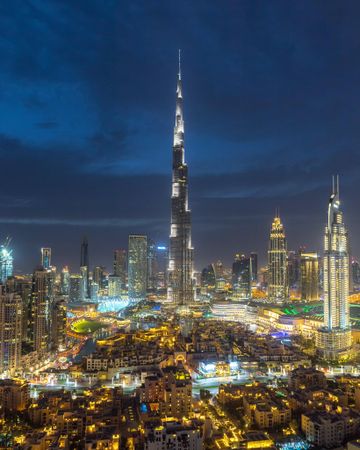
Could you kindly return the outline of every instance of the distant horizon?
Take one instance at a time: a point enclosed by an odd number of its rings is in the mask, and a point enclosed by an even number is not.
[[[215,258],[211,260],[199,267],[195,264],[195,271],[200,272],[207,266],[220,260],[226,268],[231,268],[234,258],[237,253],[249,255],[252,251],[258,255],[258,269],[263,268],[267,266],[267,247],[263,252],[255,251],[257,250],[241,251],[235,251],[228,259]],[[90,264],[89,265],[91,273],[96,266],[101,266],[105,268],[105,271],[111,274],[113,263],[113,251],[119,249],[124,249],[128,251],[127,241],[125,245],[116,247],[110,250],[110,255],[108,259],[108,264],[104,263],[92,262],[91,257],[91,241],[89,241]],[[56,264],[56,248],[50,246],[43,246],[46,247],[50,247],[52,251],[52,266],[56,266],[57,270],[61,271],[63,267],[68,266],[71,273],[79,273],[80,269],[80,262],[75,269],[69,264]],[[24,270],[18,267],[16,263],[16,253],[14,260],[14,275],[26,275],[31,274],[36,267],[41,265],[41,249],[40,247],[38,253],[39,259],[32,269]],[[323,255],[323,249],[316,249],[310,248],[305,245],[301,245],[295,248],[289,246],[287,234],[286,237],[288,245],[287,252],[298,252],[301,248],[308,252],[313,252],[318,254],[321,259]],[[155,242],[156,245],[163,247],[168,247],[166,243],[162,242]],[[358,261],[358,256],[350,252],[350,257]],[[149,238],[153,237],[140,232],[138,233],[128,233],[131,234],[145,235]],[[81,239],[79,242],[79,261],[80,259],[80,249]],[[285,228],[285,233],[287,233],[286,226]]]

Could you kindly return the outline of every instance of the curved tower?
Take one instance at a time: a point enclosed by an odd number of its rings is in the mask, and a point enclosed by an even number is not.
[[[319,330],[318,335],[318,347],[326,359],[335,359],[347,353],[351,346],[350,316],[348,296],[349,296],[349,254],[348,233],[343,220],[343,215],[340,208],[339,191],[339,178],[337,177],[336,184],[333,177],[333,187],[328,206],[327,223],[325,228],[324,249],[324,327]]]
[[[176,105],[173,150],[172,175],[171,214],[170,241],[169,248],[169,262],[168,273],[169,277],[168,292],[168,300],[178,305],[186,305],[192,302],[194,297],[193,284],[193,249],[191,241],[191,213],[188,203],[188,168],[185,161],[184,138],[183,102],[182,89],[182,84],[180,60],[180,50],[179,53],[179,68],[176,93]]]
[[[284,228],[283,224],[282,224],[278,213],[277,213],[272,224],[270,234],[268,254],[268,295],[269,301],[276,303],[282,303],[288,299],[288,287],[287,264],[287,246]]]

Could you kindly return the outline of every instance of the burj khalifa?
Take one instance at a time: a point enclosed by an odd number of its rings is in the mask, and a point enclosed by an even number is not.
[[[175,122],[173,148],[172,179],[171,208],[171,219],[169,252],[168,283],[168,290],[167,295],[168,301],[180,306],[185,306],[190,304],[194,298],[193,269],[193,249],[191,239],[191,213],[188,202],[188,167],[185,161],[184,135],[183,103],[180,52],[179,50],[179,68],[177,81]]]

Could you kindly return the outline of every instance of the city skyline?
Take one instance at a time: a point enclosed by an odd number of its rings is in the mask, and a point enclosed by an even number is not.
[[[103,1],[99,0],[6,1],[0,5],[0,52],[2,56],[0,146],[3,167],[0,184],[0,447],[13,449],[216,450],[360,449],[360,254],[358,197],[360,152],[358,61],[360,5],[331,0],[325,3],[250,0],[219,2],[212,0],[173,2],[162,0]]]
[[[3,42],[2,107],[5,117],[0,129],[3,162],[9,169],[2,179],[0,235],[12,235],[16,268],[29,273],[38,261],[38,249],[45,246],[54,248],[54,264],[78,267],[78,247],[83,235],[88,236],[92,257],[96,263],[111,268],[113,248],[126,246],[128,233],[145,233],[158,242],[166,244],[168,237],[171,149],[174,80],[178,47],[182,48],[186,83],[187,142],[193,221],[193,243],[196,248],[195,265],[199,270],[218,258],[229,266],[235,253],[257,251],[263,265],[266,261],[267,233],[275,209],[279,206],[288,234],[289,249],[305,245],[309,251],[321,251],[324,221],[318,205],[326,198],[329,177],[336,172],[342,176],[344,205],[350,230],[356,229],[360,221],[356,194],[360,179],[357,173],[359,132],[357,122],[360,93],[356,79],[360,68],[356,56],[359,31],[354,17],[359,5],[347,8],[331,2],[321,7],[310,2],[300,5],[281,3],[259,8],[257,2],[245,2],[218,7],[207,2],[188,2],[174,15],[174,6],[164,3],[161,15],[147,2],[139,2],[136,13],[126,4],[121,12],[113,4],[107,11],[96,2],[65,3],[62,11],[54,4],[42,10],[38,2],[18,7],[12,2],[2,15]],[[354,231],[351,237],[353,255],[360,255],[360,244]],[[135,15],[141,26],[137,33],[126,25]],[[47,57],[30,47],[30,42],[37,43]],[[75,37],[77,23],[82,23],[83,32]],[[310,232],[306,226],[307,220],[314,224]],[[24,35],[14,36],[20,26]],[[62,18],[70,31],[64,32]],[[99,16],[110,26],[104,27]],[[17,183],[11,183],[16,172]],[[148,82],[141,80],[145,72]]]

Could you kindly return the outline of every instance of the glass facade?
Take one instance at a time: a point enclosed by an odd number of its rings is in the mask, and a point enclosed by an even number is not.
[[[12,249],[5,245],[0,246],[0,279],[1,283],[5,283],[5,282],[9,276],[10,278],[13,274],[13,260]]]
[[[147,267],[148,249],[147,236],[143,235],[129,235],[128,254],[128,292],[129,300],[140,300],[146,298],[147,280]]]

